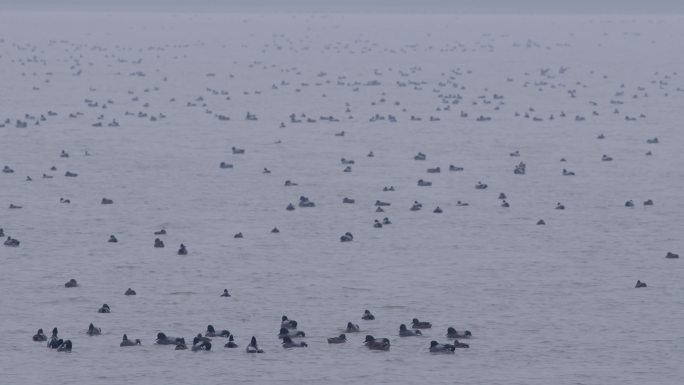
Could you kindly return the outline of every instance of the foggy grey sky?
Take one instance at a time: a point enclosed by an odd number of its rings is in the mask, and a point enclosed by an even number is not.
[[[547,13],[580,13],[589,14],[593,13],[624,14],[661,14],[684,13],[684,0],[0,0],[0,9],[9,10],[43,10],[47,11],[62,10],[148,11],[161,11],[176,12],[180,11],[201,12],[213,11],[238,12],[417,12],[431,13],[435,12],[470,13],[522,13],[526,14]]]

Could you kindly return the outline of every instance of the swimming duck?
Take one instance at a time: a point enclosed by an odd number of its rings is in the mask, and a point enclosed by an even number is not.
[[[565,176],[574,176],[575,174],[574,172],[570,171],[568,171],[564,168],[562,171],[562,175]]]
[[[365,310],[364,313],[361,318],[364,320],[375,320],[375,316],[368,310]]]
[[[432,186],[432,182],[423,180],[424,179],[419,179],[417,183],[418,186],[427,187]]]
[[[390,347],[390,342],[388,338],[376,339],[370,335],[366,335],[364,345],[368,347],[370,350],[374,350],[389,351]]]
[[[368,157],[374,157],[374,155],[373,151],[370,151],[367,156]]]
[[[160,332],[157,335],[156,343],[160,345],[178,345],[182,344],[185,345],[185,341],[184,338],[180,337],[167,337],[164,333]]]
[[[383,212],[385,211],[381,208],[383,207],[377,207],[375,211],[376,212]]]
[[[459,206],[469,206],[469,204],[465,202],[462,202],[459,200],[456,205]]]
[[[340,241],[343,242],[349,242],[353,240],[353,236],[350,232],[346,232],[345,234],[340,237]]]
[[[647,287],[647,284],[644,282],[640,282],[642,281],[638,280],[635,286],[635,288],[642,288]]]
[[[422,329],[431,328],[431,326],[432,326],[430,322],[422,321],[420,321],[416,318],[415,317],[412,321],[412,328],[418,329]]]
[[[58,352],[71,352],[72,350],[72,342],[69,340],[67,340],[63,342],[57,349]]]
[[[165,229],[160,229],[162,230],[156,231],[155,230],[154,235],[166,235],[167,233]]]
[[[348,172],[346,173],[352,172],[352,168],[351,166],[347,166],[343,171],[344,172]]]
[[[540,225],[544,225],[546,224],[544,220],[542,219],[541,219],[535,224]]]
[[[292,341],[292,340],[289,336],[285,336],[283,339],[282,346],[285,348],[305,347],[309,346],[304,342],[300,342],[296,343]]]
[[[422,334],[419,329],[415,331],[409,330],[408,330],[405,324],[400,324],[399,334],[401,337],[416,336],[422,335]]]
[[[188,253],[185,245],[183,244],[181,244],[179,249],[177,253],[179,255],[187,255]]]
[[[47,337],[44,333],[42,327],[40,330],[39,328],[37,332],[33,337],[33,341],[40,342],[47,341]]]
[[[360,332],[360,328],[359,325],[355,324],[351,323],[353,322],[348,322],[347,326],[346,327],[346,332],[349,333],[353,333]]]
[[[454,353],[455,347],[454,345],[448,344],[440,344],[436,341],[432,340],[434,341],[431,341],[429,351],[432,353]]]
[[[235,154],[244,154],[245,152],[245,150],[244,149],[240,149],[235,147],[232,147],[232,153]]]
[[[271,172],[268,168],[264,168],[262,172],[264,174],[271,174]]]
[[[441,171],[440,167],[436,167],[434,168],[429,168],[427,169],[427,173],[440,173]]]
[[[103,304],[101,308],[98,309],[98,313],[109,313],[111,312],[110,308],[107,304]]]
[[[113,200],[105,198],[102,198],[101,203],[103,205],[109,204],[113,204]]]
[[[509,154],[512,157],[519,157],[520,155],[519,151],[517,150]]]
[[[671,259],[678,259],[679,257],[679,255],[671,252],[667,252],[666,257],[666,258]]]
[[[426,155],[421,152],[418,153],[418,154],[414,156],[414,160],[426,160]]]
[[[604,154],[603,156],[602,154],[602,159],[600,160],[605,161],[612,161],[613,159],[613,158]]]
[[[299,184],[289,181],[291,180],[286,180],[284,183],[285,186],[296,186]]]
[[[489,186],[486,184],[484,184],[480,181],[478,181],[478,182],[475,186],[476,189],[483,190],[487,188]]]
[[[257,342],[255,337],[253,336],[251,340],[249,345],[246,348],[246,352],[249,353],[264,353],[264,351],[263,350],[258,348]]]
[[[414,203],[410,209],[410,211],[418,211],[422,209],[422,204],[416,201],[414,201]]]
[[[155,238],[154,243],[154,248],[164,248],[164,242],[158,238]]]
[[[202,350],[209,351],[211,350],[211,346],[212,346],[211,342],[204,340],[199,339],[195,336],[191,350],[194,352]]]
[[[555,208],[555,209],[560,210],[564,210],[565,208],[564,204],[563,206],[560,202],[558,202]]]
[[[337,337],[332,337],[327,339],[328,343],[330,344],[334,344],[345,343],[346,341],[346,336],[345,334],[341,334]]]
[[[507,199],[507,198],[506,194],[502,192],[502,193],[499,194],[498,198],[499,200],[503,200]]]
[[[293,320],[289,320],[287,316],[283,315],[281,318],[281,328],[292,329],[296,329],[297,327],[297,321]]]
[[[300,196],[298,206],[301,207],[306,208],[311,207],[315,207],[315,203],[309,199],[310,198],[304,196]]]
[[[279,330],[278,338],[283,339],[281,338],[288,337],[305,337],[305,333],[302,331],[298,331],[292,330],[292,331],[284,327],[281,327],[280,332]]]
[[[649,200],[644,201],[643,204],[645,206],[653,206],[653,201],[649,199]]]
[[[62,340],[58,338],[58,330],[55,326],[55,328],[53,328],[51,336],[47,344],[48,347],[54,349],[58,348],[59,346],[62,342]]]
[[[276,227],[274,227],[271,231],[271,233],[280,233],[280,230]]]
[[[632,200],[629,200],[625,202],[625,207],[634,207],[634,204]]]
[[[78,284],[76,280],[72,278],[66,283],[64,284],[65,288],[69,288],[78,287]]]
[[[375,205],[376,206],[390,206],[391,204],[387,202],[379,201],[381,200],[376,200]]]
[[[231,296],[227,290],[228,289],[224,289],[223,293],[219,296],[224,297],[231,297]]]
[[[85,333],[88,334],[90,336],[94,336],[101,335],[101,329],[99,328],[94,327],[94,326],[91,322],[88,329],[89,330]]]
[[[384,218],[383,219],[382,224],[385,225],[390,225],[392,222],[386,217]]]
[[[447,338],[453,339],[458,338],[469,338],[472,336],[471,332],[467,330],[462,334],[457,331],[452,327],[447,328],[447,335],[446,333]]]
[[[223,337],[227,338],[231,335],[229,331],[224,329],[218,332],[214,329],[213,325],[208,325],[205,334],[208,337]]]
[[[187,350],[187,346],[184,341],[175,345],[174,351],[175,350]]]
[[[234,338],[233,335],[230,335],[228,341],[224,346],[224,347],[229,348],[236,348],[239,346],[234,342]]]
[[[376,228],[382,228],[383,225],[376,219],[375,221],[374,219],[374,222],[373,227]]]
[[[507,208],[511,206],[510,205],[506,200],[503,200],[502,204],[501,202],[501,207]]]
[[[295,210],[295,208],[293,204],[291,203],[289,203],[286,208],[286,210],[291,211]]]
[[[343,204],[354,204],[356,200],[352,199],[346,197],[344,198],[343,199]]]
[[[109,239],[108,240],[109,243],[117,243],[118,241],[118,240],[114,235],[110,235]]]
[[[464,168],[462,167],[458,167],[454,165],[450,165],[449,167],[449,171],[464,171]]]
[[[6,240],[3,242],[4,246],[11,247],[17,247],[20,245],[20,241],[9,236],[8,236]]]
[[[77,177],[78,175],[77,173],[69,172],[71,171],[66,171],[65,176],[66,177]]]
[[[433,211],[433,213],[443,213],[443,211],[438,205]]]
[[[239,232],[235,234],[234,237],[234,238],[238,239],[243,238],[243,234],[240,232]]]
[[[139,339],[135,339],[135,341],[130,341],[125,333],[123,336],[123,338],[120,344],[120,347],[125,347],[132,346],[141,345],[141,340]]]

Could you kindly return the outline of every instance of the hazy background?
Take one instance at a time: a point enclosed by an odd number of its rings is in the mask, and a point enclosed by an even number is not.
[[[411,12],[438,13],[447,12],[460,13],[522,13],[529,14],[550,13],[581,13],[627,14],[684,13],[684,1],[680,0],[499,0],[320,0],[157,0],[0,0],[0,9],[7,10],[80,10],[131,11],[192,11],[196,12],[211,11],[272,12]]]

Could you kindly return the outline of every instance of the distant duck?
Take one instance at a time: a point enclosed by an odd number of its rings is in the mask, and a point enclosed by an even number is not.
[[[293,204],[291,203],[289,203],[286,208],[287,211],[291,211],[295,210],[295,208]]]
[[[377,207],[375,211],[375,212],[379,213],[384,212],[384,208],[383,210],[382,207]]]
[[[109,305],[105,304],[103,304],[101,308],[98,309],[98,313],[110,313],[111,311]]]
[[[271,231],[271,233],[280,233],[280,230],[276,227],[274,227]]]
[[[340,132],[333,134],[337,137],[341,137],[345,136],[345,131],[340,131]]]
[[[355,164],[355,161],[350,159],[342,158],[341,157],[341,162],[344,166],[345,165]]]
[[[456,205],[459,206],[469,206],[469,204],[465,202],[462,202],[459,200]]]
[[[263,350],[258,348],[257,342],[255,337],[253,336],[251,339],[250,343],[246,348],[246,352],[249,353],[264,353],[264,351]]]
[[[42,178],[46,179],[50,179],[54,177],[53,176],[45,174],[46,173],[43,173]]]
[[[376,228],[381,228],[383,227],[382,223],[380,223],[377,219],[375,220],[374,221],[373,227]]]
[[[288,317],[284,315],[281,318],[281,328],[292,329],[296,329],[298,324],[297,325],[297,321],[288,319]]]
[[[101,335],[101,329],[99,328],[94,327],[94,326],[91,322],[88,329],[89,330],[85,333],[88,334],[90,336],[94,336]]]
[[[188,252],[185,245],[183,244],[181,244],[177,253],[179,255],[187,255],[188,253]]]
[[[418,160],[421,161],[426,160],[426,155],[424,153],[420,152],[418,154],[414,156],[414,160]]]
[[[367,156],[368,157],[374,157],[374,155],[373,151],[370,151]]]
[[[133,290],[134,289],[128,288],[125,293],[126,296],[130,296],[138,294]]]
[[[164,242],[158,238],[155,238],[154,243],[154,248],[164,248]]]
[[[603,156],[602,154],[602,159],[600,160],[605,161],[612,161],[613,159],[613,158],[604,154]]]
[[[337,337],[335,337],[327,338],[327,342],[330,344],[334,344],[345,343],[346,341],[346,336],[345,334],[341,334]]]
[[[519,151],[517,150],[509,154],[512,157],[519,157],[520,155]]]
[[[292,341],[292,340],[289,336],[285,336],[282,342],[282,346],[285,348],[306,347],[309,346],[304,342],[300,342],[296,343]]]
[[[638,280],[635,286],[635,288],[642,288],[647,287],[647,284],[644,282],[640,282],[642,281]]]
[[[235,154],[244,154],[245,152],[245,150],[244,149],[240,149],[235,147],[232,147],[232,153]]]
[[[352,168],[351,166],[347,166],[343,171],[344,172],[348,172],[346,173],[352,172]]]
[[[65,199],[60,197],[60,203],[68,204],[71,203],[69,199]]]
[[[427,187],[432,186],[432,182],[423,180],[424,179],[419,179],[417,183],[418,186]]]
[[[113,200],[105,198],[102,198],[101,203],[103,205],[109,204],[113,204]]]
[[[264,174],[271,174],[271,172],[268,168],[264,168],[262,172]]]
[[[118,241],[118,240],[114,235],[110,235],[109,239],[108,240],[109,243],[117,243]]]
[[[40,342],[47,341],[47,337],[44,333],[42,328],[40,329],[38,329],[37,333],[32,337],[33,341],[38,342]]]
[[[179,344],[175,344],[175,346],[174,350],[187,350],[187,346],[184,341],[177,343]]]
[[[432,340],[434,341],[431,341],[429,351],[432,353],[444,353],[449,354],[454,353],[455,347],[454,345],[448,344],[440,344],[436,341]]]
[[[382,224],[385,225],[390,225],[392,222],[386,217],[384,218],[383,219]]]
[[[224,297],[231,297],[231,296],[228,291],[227,289],[224,289],[223,293],[219,296]]]
[[[433,213],[443,213],[443,211],[438,205],[433,211]]]
[[[208,325],[205,334],[205,336],[210,337],[223,337],[227,338],[230,336],[230,332],[227,330],[222,330],[218,332],[214,329],[213,325]]]
[[[68,177],[77,177],[78,175],[77,173],[69,172],[71,171],[66,171],[65,175],[63,176]]]
[[[499,194],[498,198],[499,200],[503,200],[507,199],[507,198],[506,194],[502,192],[502,193]]]
[[[354,204],[356,200],[352,199],[346,197],[344,198],[343,199],[343,204]]]
[[[165,229],[160,229],[162,230],[156,231],[155,230],[154,235],[166,235],[167,233]]]
[[[304,196],[300,196],[298,206],[304,208],[315,207],[315,203],[309,199],[310,198]]]
[[[510,205],[506,200],[503,200],[501,204],[501,207],[507,208],[511,206]]]
[[[72,342],[69,340],[65,340],[58,348],[57,346],[57,351],[60,352],[71,352],[72,350]]]
[[[643,202],[644,207],[645,206],[653,206],[654,204],[652,200],[649,199]]]
[[[78,284],[76,280],[72,278],[66,283],[64,284],[65,288],[69,288],[78,287]]]
[[[625,202],[625,207],[634,207],[634,202],[631,200],[629,200]]]
[[[212,346],[211,342],[204,340],[199,340],[196,336],[191,349],[194,353],[195,352],[203,350],[206,351],[210,351]]]
[[[561,158],[560,161],[561,162],[566,162],[566,159],[565,158]]]
[[[59,347],[63,341],[58,337],[58,330],[55,326],[55,328],[53,328],[51,336],[49,340],[48,341],[47,346],[50,348],[55,349]]]
[[[278,335],[279,336],[277,337],[281,339],[287,336],[292,337],[304,337],[306,336],[304,332],[302,331],[291,330],[287,328],[283,327],[281,327]]]
[[[56,171],[58,169],[54,166],[51,166],[50,170],[52,171]]]
[[[3,173],[14,173],[14,170],[9,167],[10,166],[5,165],[2,170]]]
[[[422,204],[421,204],[416,201],[414,201],[414,203],[410,209],[410,211],[418,211],[422,209]]]
[[[652,152],[650,151],[648,151],[644,154],[647,156],[652,156]]]
[[[458,167],[454,165],[450,165],[449,167],[449,171],[455,172],[460,171],[464,171],[464,168],[462,167]]]
[[[664,258],[673,259],[678,259],[679,257],[679,255],[671,252],[667,252],[666,257]]]
[[[235,234],[234,237],[235,238],[243,238],[243,234],[240,232],[239,232]]]
[[[487,188],[489,186],[486,184],[481,183],[483,182],[478,181],[478,182],[475,186],[476,189],[483,190]]]
[[[388,338],[376,339],[372,335],[367,335],[365,339],[364,345],[368,347],[371,350],[390,351],[390,342]]]
[[[160,345],[181,345],[181,344],[185,345],[185,341],[184,338],[174,337],[170,337],[161,332],[160,331],[157,335],[156,343]]]
[[[32,178],[29,176],[27,176],[26,179],[26,181],[32,181]]]
[[[69,154],[64,150],[62,150],[60,156],[60,157],[64,158],[68,158],[69,156]]]
[[[555,208],[555,209],[560,210],[564,210],[565,208],[564,204],[563,206],[560,202],[558,202]]]
[[[361,318],[363,319],[361,320],[375,320],[375,316],[368,310],[365,310],[364,313]]]
[[[568,171],[564,168],[562,171],[562,175],[565,176],[574,176],[575,174],[574,172],[570,171]]]
[[[440,173],[441,171],[440,167],[436,167],[434,168],[429,168],[427,169],[427,173]]]
[[[351,323],[353,322],[348,322],[347,326],[346,327],[346,332],[349,333],[355,333],[360,332],[360,328],[359,325],[355,324]]]
[[[376,206],[389,206],[392,204],[378,200],[376,200],[375,205]]]
[[[23,207],[18,205],[12,204],[10,204],[9,207],[9,209],[20,209]]]
[[[544,225],[546,224],[544,220],[543,219],[539,219],[541,220],[538,220],[536,224],[539,225]]]
[[[346,232],[345,234],[340,237],[340,241],[343,242],[350,242],[353,240],[353,236],[350,232]]]
[[[4,246],[11,247],[17,247],[20,245],[20,241],[9,236],[8,236],[6,240],[3,242]]]
[[[129,340],[126,334],[124,334],[122,340],[120,344],[120,347],[127,347],[132,346],[141,345],[141,341],[140,339],[136,339],[133,341]]]
[[[399,332],[399,336],[403,337],[414,336],[419,336],[423,334],[418,330],[414,331],[410,330],[408,330],[405,324],[401,324],[400,327]]]
[[[657,137],[652,138],[654,139],[647,139],[647,143],[650,144],[655,144],[659,143],[659,141]]]
[[[605,135],[603,134],[601,134],[597,136],[597,139],[605,139]]]
[[[446,333],[447,338],[453,339],[460,338],[471,338],[472,336],[471,332],[467,330],[462,333],[462,334],[457,331],[452,327],[447,328],[447,335]]]
[[[224,346],[226,348],[236,348],[239,346],[234,342],[234,338],[233,335],[230,335],[228,341]]]
[[[417,329],[424,329],[431,328],[432,326],[430,322],[422,321],[420,321],[416,318],[415,317],[412,321],[412,328]]]
[[[233,165],[222,161],[219,166],[221,170],[222,169],[230,169],[234,167]]]
[[[298,186],[298,184],[293,182],[289,180],[287,180],[284,182],[284,186]]]

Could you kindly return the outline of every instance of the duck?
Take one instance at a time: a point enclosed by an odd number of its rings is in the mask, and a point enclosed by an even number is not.
[[[507,198],[506,194],[502,192],[502,193],[499,194],[498,198],[499,200],[503,200],[507,199]]]
[[[156,231],[155,230],[154,235],[166,235],[167,233],[168,232],[164,229],[160,229],[162,230]]]
[[[297,321],[293,320],[289,320],[287,316],[285,315],[284,314],[281,318],[281,328],[292,329],[296,329],[297,327]]]
[[[374,205],[379,207],[380,206],[390,206],[391,204],[392,203],[385,202],[378,200],[377,199]]]
[[[280,233],[280,230],[276,227],[274,227],[271,231],[271,233]]]
[[[450,165],[449,167],[449,171],[455,172],[458,171],[464,171],[464,169],[463,167],[459,167],[454,165]]]
[[[287,211],[291,211],[295,210],[295,208],[293,204],[291,203],[289,203],[286,208]]]
[[[374,151],[370,151],[367,155],[367,157],[373,157],[375,156],[373,152]]]
[[[78,175],[77,173],[69,172],[71,171],[66,171],[65,175],[63,176],[68,177],[77,177]]]
[[[207,336],[202,336],[201,332],[200,334],[199,332],[193,339],[193,345],[203,341],[210,342],[212,341],[210,337],[209,339]]]
[[[284,327],[281,327],[280,332],[279,330],[278,338],[282,339],[285,337],[304,337],[306,336],[304,332],[300,331],[290,330]]]
[[[228,291],[227,289],[224,289],[223,293],[219,296],[224,297],[231,297],[231,296]]]
[[[256,337],[252,336],[250,343],[246,348],[246,352],[249,353],[264,353],[264,351],[263,350],[258,348]]]
[[[679,257],[679,255],[675,253],[669,252],[668,251],[665,258],[672,259],[678,259]]]
[[[501,207],[507,208],[511,206],[510,205],[506,200],[503,200],[501,204]]]
[[[174,350],[187,350],[187,346],[184,341],[182,342],[181,342],[176,345],[175,346]]]
[[[236,348],[239,346],[234,342],[234,338],[233,335],[229,335],[228,338],[228,342],[223,346],[226,348]]]
[[[380,223],[377,219],[375,220],[374,221],[373,227],[376,228],[381,228],[383,227],[382,223]]]
[[[120,344],[120,347],[125,347],[132,346],[141,345],[141,341],[140,339],[136,339],[133,341],[129,340],[126,334],[124,334],[122,340]]]
[[[208,337],[224,337],[228,338],[230,336],[230,332],[229,331],[224,329],[218,332],[214,329],[213,325],[208,325],[205,334]]]
[[[283,339],[282,344],[283,348],[284,348],[307,347],[308,345],[304,342],[300,342],[296,343],[292,341],[291,337],[287,336],[286,335]]]
[[[235,147],[232,147],[232,153],[235,154],[244,154],[245,152],[245,150],[244,149],[240,149]]]
[[[436,167],[434,168],[429,168],[427,169],[427,173],[440,173],[441,171],[440,167]]]
[[[433,213],[443,213],[443,211],[438,205],[433,211]]]
[[[58,348],[57,346],[57,351],[60,352],[71,352],[72,350],[72,342],[69,340],[65,340]]]
[[[462,334],[457,331],[452,327],[447,328],[447,335],[446,333],[447,338],[453,339],[460,338],[471,338],[472,335],[470,331],[467,330]]]
[[[372,335],[366,335],[364,345],[368,347],[371,350],[390,351],[390,343],[389,339],[385,338],[379,339],[374,338]]]
[[[341,334],[337,337],[335,337],[327,338],[327,342],[330,344],[334,344],[345,343],[346,341],[346,336],[345,334]]]
[[[417,183],[418,186],[427,187],[432,186],[432,182],[423,180],[424,179],[419,179]]]
[[[447,354],[454,353],[455,347],[454,345],[448,344],[440,344],[436,341],[432,340],[434,341],[431,341],[429,351],[432,353],[445,353]]]
[[[88,334],[90,336],[94,336],[101,335],[101,329],[99,328],[94,327],[94,326],[91,322],[88,329],[89,330],[85,333]]]
[[[33,341],[38,342],[40,342],[47,341],[47,337],[44,333],[42,327],[40,330],[39,328],[37,332],[33,337]]]
[[[343,242],[349,242],[353,240],[353,236],[350,232],[346,232],[345,234],[340,237],[340,241]]]
[[[202,350],[209,351],[210,351],[212,346],[211,342],[194,337],[196,338],[193,341],[193,345],[191,349],[194,352]]]
[[[432,326],[430,322],[424,321],[420,321],[416,318],[415,317],[412,321],[412,328],[417,329],[424,329],[431,328]]]
[[[410,330],[408,330],[405,324],[401,324],[399,330],[399,336],[403,337],[414,336],[418,336],[422,335],[421,331],[419,330],[414,331]]]
[[[375,316],[368,310],[366,309],[364,312],[364,313],[361,318],[363,319],[361,320],[375,320]]]
[[[484,184],[480,181],[478,181],[478,182],[475,186],[476,189],[483,190],[487,188],[489,186],[486,184]]]
[[[600,160],[605,161],[612,161],[613,159],[613,158],[604,154],[603,156],[602,154],[602,159]]]
[[[631,200],[629,200],[625,202],[625,207],[634,207],[634,202]]]
[[[183,244],[181,244],[177,253],[179,255],[187,255],[188,253],[185,245]]]
[[[52,331],[52,334],[47,344],[48,347],[54,349],[58,348],[61,343],[63,342],[62,340],[58,338],[58,330],[55,326]]]
[[[287,180],[284,182],[284,186],[288,186],[286,187],[293,186],[298,186],[298,184],[291,181],[292,180]]]
[[[563,206],[560,202],[558,202],[555,208],[557,210],[564,210],[565,208],[564,204]]]
[[[341,203],[346,204],[354,204],[356,200],[346,197],[344,199],[343,197],[343,202]]]
[[[383,207],[377,207],[375,211],[375,212],[380,213],[380,212],[384,212],[385,211],[381,208]]]
[[[102,198],[101,203],[102,205],[113,204],[113,200],[111,199],[106,198]]]
[[[653,206],[653,201],[650,199],[649,199],[643,202],[644,207],[645,206]]]
[[[77,287],[79,286],[76,280],[72,278],[69,281],[64,284],[65,288],[70,288]]]
[[[360,328],[359,325],[355,324],[351,323],[353,322],[348,322],[347,326],[346,327],[346,332],[349,333],[355,333],[360,332]]]
[[[384,218],[383,219],[382,224],[385,225],[389,225],[393,223],[386,217]]]
[[[6,240],[3,242],[4,246],[11,247],[17,247],[20,245],[20,241],[9,236],[8,236]]]
[[[184,338],[180,337],[170,337],[166,336],[163,332],[159,332],[157,335],[156,343],[160,345],[178,345],[182,344],[185,345],[185,341]]]
[[[563,168],[562,173],[563,176],[574,176],[575,174],[574,172],[570,171],[566,170],[568,169]]]
[[[103,304],[101,308],[98,309],[98,313],[110,313],[111,311],[110,307],[106,304]]]
[[[459,206],[463,207],[464,206],[469,206],[469,204],[465,202],[463,202],[459,200],[460,201],[457,201],[456,205]]]
[[[418,160],[422,161],[426,160],[426,155],[424,153],[420,152],[418,154],[414,156],[414,160]]]
[[[109,243],[117,243],[118,241],[118,240],[114,235],[110,235],[109,239],[108,240]]]
[[[239,232],[235,234],[234,237],[235,238],[237,239],[244,238],[243,234],[241,233],[243,232]]]
[[[543,219],[539,219],[536,224],[539,225],[544,225],[546,224],[544,220]]]
[[[155,238],[154,243],[154,248],[164,248],[164,242],[158,238]]]
[[[647,287],[647,284],[644,282],[640,282],[642,281],[638,280],[635,286],[635,288],[642,288]]]

